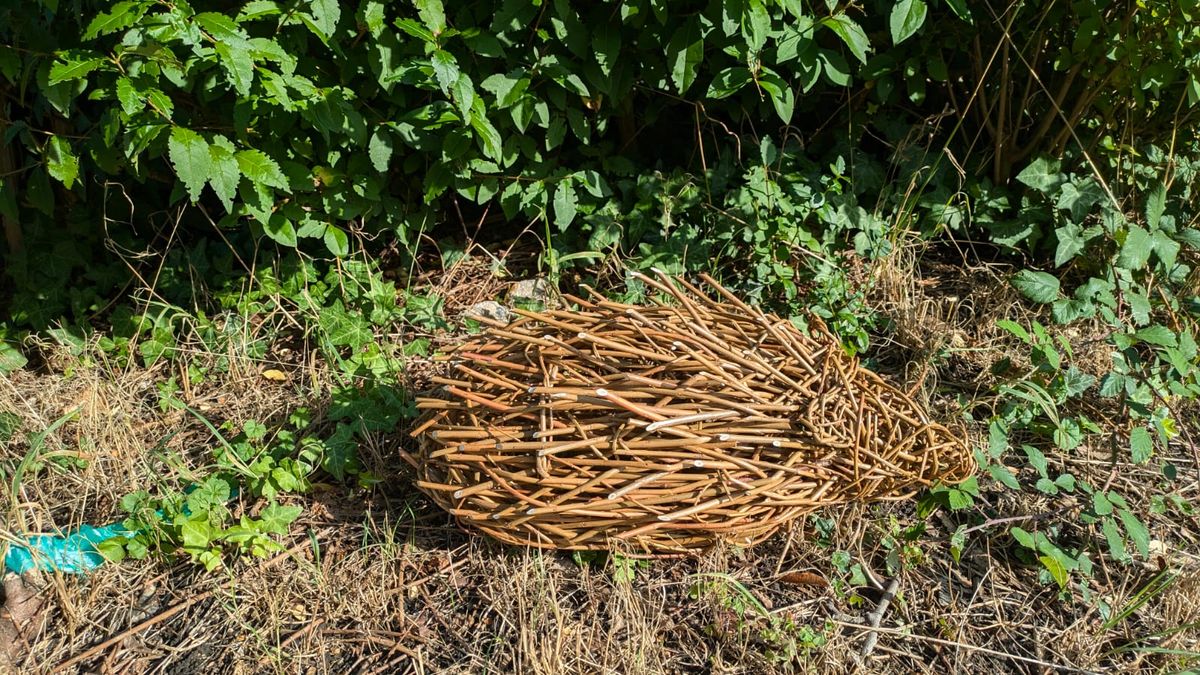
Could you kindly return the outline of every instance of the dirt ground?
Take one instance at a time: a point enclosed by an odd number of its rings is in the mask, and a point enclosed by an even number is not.
[[[464,532],[414,489],[398,455],[408,436],[401,430],[368,438],[359,451],[382,481],[370,490],[321,483],[306,497],[286,499],[305,508],[279,554],[266,559],[244,558],[212,573],[181,560],[124,561],[81,576],[44,574],[5,582],[6,614],[0,618],[0,639],[12,643],[0,669],[24,673],[394,673],[1135,672],[1172,672],[1184,668],[1200,643],[1200,526],[1195,517],[1145,515],[1152,537],[1152,560],[1123,565],[1098,558],[1087,600],[1077,592],[1062,600],[1058,587],[1017,556],[1004,524],[1022,523],[1031,529],[1075,517],[1074,502],[998,489],[981,476],[982,496],[972,512],[935,511],[907,547],[903,535],[921,522],[914,501],[857,505],[820,512],[750,550],[717,549],[699,558],[635,563],[502,546]],[[5,467],[3,539],[120,518],[119,497],[163,482],[170,456],[200,468],[214,439],[195,418],[159,407],[154,387],[172,366],[125,370],[46,348],[51,357],[37,370],[0,377],[0,408],[17,414],[25,431],[41,434],[42,451],[87,460],[83,465],[49,463],[16,482],[11,472],[30,452],[29,434],[17,434],[0,452]],[[989,405],[988,364],[1006,349],[993,321],[1020,312],[996,271],[899,267],[876,269],[873,303],[895,323],[873,356],[946,418]],[[269,419],[296,407],[328,405],[324,365],[305,356],[288,383],[263,381],[260,364],[248,359],[188,393],[191,405],[217,419]],[[1155,469],[1112,463],[1106,448],[1088,448],[1056,459],[1082,479],[1145,495],[1156,479]],[[1171,448],[1180,475],[1199,475],[1189,448]],[[957,562],[949,538],[961,522],[973,524]],[[1196,502],[1196,478],[1180,496]],[[1114,610],[1107,621],[1099,609],[1101,601]],[[976,443],[984,428],[969,429]]]

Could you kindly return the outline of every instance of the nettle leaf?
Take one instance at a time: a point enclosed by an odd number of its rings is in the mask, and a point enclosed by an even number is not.
[[[52,65],[49,72],[48,85],[53,86],[62,82],[82,79],[105,63],[106,59],[95,52],[70,50],[58,54],[59,60]]]
[[[1052,191],[1062,184],[1065,178],[1061,171],[1061,161],[1040,157],[1032,162],[1017,175],[1017,180],[1026,185],[1042,193],[1047,193]]]
[[[208,142],[196,132],[180,127],[173,127],[168,143],[168,154],[177,174],[183,182],[193,203],[197,202],[212,170],[211,153]]]
[[[576,216],[578,199],[574,188],[573,181],[568,178],[559,182],[555,189],[553,199],[553,207],[556,225],[560,231],[565,231]]]
[[[241,173],[253,182],[285,191],[289,189],[288,183],[278,164],[270,157],[261,151],[252,149],[238,151],[235,156]]]
[[[832,29],[843,41],[858,60],[864,65],[867,61],[867,52],[871,50],[868,38],[859,24],[858,24],[846,14],[842,13],[822,19],[821,23]]]
[[[1137,225],[1131,225],[1127,232],[1117,260],[1117,266],[1130,270],[1139,270],[1145,267],[1153,250],[1154,242],[1149,232]]]
[[[53,136],[47,144],[46,149],[47,170],[50,175],[60,181],[67,189],[71,189],[79,173],[79,160],[73,152],[69,142],[61,136]]]
[[[1058,298],[1060,291],[1060,281],[1055,277],[1047,273],[1028,270],[1023,270],[1014,275],[1012,281],[1013,285],[1024,295],[1035,302],[1045,304],[1050,303]]]
[[[111,11],[98,14],[88,25],[82,37],[86,40],[90,40],[100,36],[126,29],[138,22],[150,7],[151,2],[143,2],[123,1],[113,5]]]
[[[925,22],[928,8],[923,0],[901,0],[893,6],[890,17],[890,26],[893,43],[897,45],[913,35]]]
[[[685,93],[695,81],[703,58],[704,42],[698,19],[691,17],[674,33],[667,46],[667,64],[670,69],[672,82],[680,94]]]
[[[1153,440],[1149,431],[1146,427],[1140,426],[1134,428],[1130,434],[1130,449],[1132,461],[1137,464],[1143,464],[1149,461],[1153,453]]]
[[[217,135],[209,147],[212,170],[209,180],[210,185],[228,213],[233,213],[233,199],[236,194],[241,175],[233,144],[224,137]]]

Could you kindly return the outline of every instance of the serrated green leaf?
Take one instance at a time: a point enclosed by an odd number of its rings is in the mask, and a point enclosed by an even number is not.
[[[901,0],[893,5],[890,17],[890,27],[893,43],[897,45],[913,35],[925,22],[928,8],[923,0]]]
[[[1126,234],[1117,261],[1117,266],[1130,270],[1139,270],[1145,267],[1153,250],[1153,239],[1149,232],[1139,226],[1131,225]]]
[[[255,149],[239,150],[235,156],[241,173],[251,181],[262,185],[286,191],[289,187],[287,180],[277,163],[270,157],[261,151]]]
[[[212,170],[211,154],[208,142],[196,132],[180,127],[174,127],[171,132],[168,144],[168,154],[175,171],[183,182],[193,203],[197,202]]]
[[[1101,520],[1102,530],[1109,548],[1110,556],[1114,559],[1120,561],[1128,560],[1128,554],[1125,545],[1124,537],[1114,519],[1106,517]]]
[[[1024,327],[1014,321],[1006,319],[996,320],[996,326],[1012,334],[1028,344],[1030,340],[1030,336]]]
[[[1152,237],[1154,252],[1156,256],[1165,268],[1169,270],[1175,265],[1178,255],[1181,249],[1181,245],[1165,232],[1158,230],[1153,233]]]
[[[318,318],[318,324],[331,344],[335,346],[345,346],[354,349],[359,349],[369,343],[373,338],[368,321],[358,312],[349,312],[340,301],[336,301],[333,305],[324,309]]]
[[[113,5],[111,11],[99,13],[90,21],[84,32],[83,38],[87,40],[128,28],[138,22],[147,10],[150,4],[149,2],[141,2],[123,1]]]
[[[205,12],[195,15],[194,20],[200,27],[214,39],[217,45],[238,46],[245,49],[248,36],[233,18],[218,12]]]
[[[443,4],[441,0],[413,0],[413,4],[417,8],[419,17],[423,23],[434,35],[438,35],[444,31],[446,27],[446,19]]]
[[[1046,304],[1058,299],[1060,290],[1060,283],[1057,278],[1047,273],[1030,270],[1023,270],[1014,275],[1012,281],[1013,285],[1025,296],[1034,302]]]
[[[1158,228],[1165,210],[1166,204],[1166,189],[1164,185],[1161,181],[1156,181],[1146,195],[1146,218],[1148,227],[1152,231]]]
[[[1048,462],[1046,457],[1042,451],[1035,447],[1030,445],[1023,445],[1022,448],[1027,457],[1030,464],[1038,473],[1042,478],[1047,477],[1048,473]]]
[[[471,110],[470,123],[482,145],[485,154],[488,158],[498,162],[502,160],[503,149],[501,136],[495,127],[481,111],[481,105]]]
[[[77,80],[85,77],[105,63],[106,59],[91,52],[81,52],[60,54],[59,58],[64,59],[53,64],[50,69],[47,83],[52,86],[63,82]]]
[[[1140,555],[1144,558],[1149,557],[1149,533],[1146,527],[1136,515],[1126,508],[1118,509],[1118,514],[1125,529],[1129,537],[1134,543]]]
[[[1153,453],[1154,447],[1153,441],[1149,431],[1146,427],[1139,426],[1131,430],[1130,435],[1130,446],[1131,460],[1136,464],[1143,464],[1150,460]]]
[[[1011,470],[1001,464],[993,464],[988,467],[989,473],[993,479],[1002,484],[1010,489],[1016,490],[1020,490],[1020,485],[1016,477]]]
[[[341,3],[337,0],[308,0],[309,7],[313,25],[321,32],[326,40],[334,35],[341,16]]]
[[[458,79],[460,73],[457,62],[452,54],[442,49],[437,49],[431,57],[431,64],[438,83],[443,92],[449,94],[453,85]]]
[[[117,79],[115,87],[116,96],[124,112],[128,115],[132,115],[140,111],[144,106],[144,100],[130,79],[126,77],[121,77]]]
[[[235,43],[218,43],[215,47],[219,60],[228,77],[229,82],[233,84],[238,94],[242,96],[249,96],[252,85],[254,74],[254,60],[248,49]]]
[[[6,341],[0,340],[0,373],[12,372],[20,369],[27,365],[28,360],[18,348]]]
[[[52,136],[46,146],[46,165],[48,173],[62,183],[67,189],[71,189],[79,173],[79,160],[74,153],[68,140],[60,136]]]
[[[241,175],[237,161],[234,155],[233,146],[223,137],[217,136],[209,147],[212,170],[209,179],[209,184],[229,214],[233,212],[233,199],[236,194]]]
[[[1152,326],[1138,330],[1134,335],[1137,339],[1153,345],[1165,347],[1177,347],[1177,337],[1175,333],[1168,328],[1161,325],[1157,324]]]

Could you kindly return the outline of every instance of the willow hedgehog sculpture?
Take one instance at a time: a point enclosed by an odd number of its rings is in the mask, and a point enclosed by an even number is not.
[[[482,335],[447,354],[455,376],[435,378],[442,396],[418,399],[424,414],[414,430],[420,450],[407,458],[418,472],[417,486],[462,523],[507,543],[566,549],[607,549],[618,539],[636,554],[655,556],[696,552],[722,539],[742,547],[761,541],[787,522],[821,507],[855,501],[902,498],[937,481],[956,484],[974,472],[973,458],[962,441],[901,392],[848,356],[819,319],[811,319],[808,336],[789,321],[752,308],[704,274],[702,278],[723,300],[714,300],[686,281],[657,273],[658,279],[637,276],[672,302],[638,307],[606,300],[592,291],[592,301],[566,296],[578,311],[517,312],[521,317],[506,326],[492,321]]]

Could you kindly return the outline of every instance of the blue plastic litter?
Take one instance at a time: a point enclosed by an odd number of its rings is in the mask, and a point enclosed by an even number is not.
[[[88,572],[102,565],[107,560],[96,547],[99,543],[115,537],[132,538],[137,532],[124,528],[119,522],[102,527],[84,525],[66,535],[39,535],[31,537],[24,545],[10,544],[4,558],[6,570],[22,575],[34,569],[48,572],[57,571],[76,574]]]

